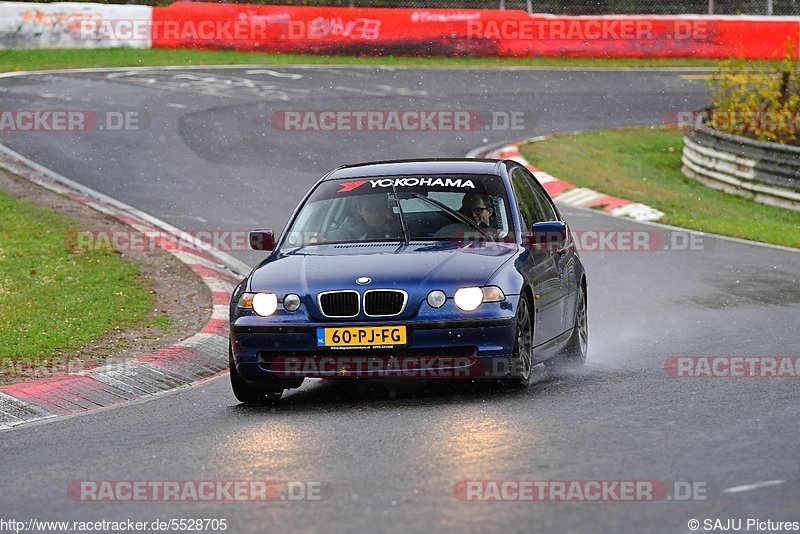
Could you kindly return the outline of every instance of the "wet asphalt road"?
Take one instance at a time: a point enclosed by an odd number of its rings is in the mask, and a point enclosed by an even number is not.
[[[800,401],[796,379],[739,380],[671,378],[663,368],[668,357],[679,355],[797,355],[800,309],[799,258],[795,253],[704,237],[702,251],[588,252],[583,255],[589,278],[590,355],[586,368],[553,376],[539,370],[537,385],[522,393],[455,384],[308,382],[272,409],[238,406],[224,377],[161,398],[0,433],[0,518],[61,520],[227,518],[229,532],[374,530],[388,531],[686,532],[689,518],[800,520],[800,471],[796,458]],[[139,113],[139,131],[3,134],[2,143],[65,176],[110,195],[184,229],[281,228],[299,198],[320,174],[339,164],[365,160],[423,156],[460,156],[478,145],[551,132],[640,124],[661,124],[670,112],[701,107],[708,97],[701,81],[662,71],[447,70],[314,68],[201,69],[34,75],[0,80],[2,109],[56,108]],[[638,503],[476,503],[457,500],[453,489],[461,480],[696,480],[709,486],[706,501]],[[525,130],[421,133],[279,132],[270,125],[275,111],[306,109],[418,109],[525,112]],[[74,502],[66,494],[70,480],[228,480],[259,479],[320,483],[321,500],[261,503]],[[644,229],[641,224],[588,211],[563,209],[574,230]],[[724,492],[728,488],[772,480],[784,482],[748,491]],[[237,251],[238,258],[253,264],[258,254]]]

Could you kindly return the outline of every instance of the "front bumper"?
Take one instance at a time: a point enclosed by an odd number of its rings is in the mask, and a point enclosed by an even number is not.
[[[445,310],[426,310],[428,316],[392,321],[387,320],[319,322],[301,321],[297,314],[286,314],[263,318],[247,315],[235,318],[231,323],[231,346],[235,365],[240,376],[249,382],[267,382],[277,379],[295,379],[307,377],[336,378],[461,378],[474,379],[506,376],[510,367],[510,357],[514,346],[516,301],[507,300],[501,303],[487,303],[464,319],[463,313],[454,314]],[[407,330],[407,345],[390,348],[335,349],[317,346],[317,327],[372,326],[388,326],[405,325]]]

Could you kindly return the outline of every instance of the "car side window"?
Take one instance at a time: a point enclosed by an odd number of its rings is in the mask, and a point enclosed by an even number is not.
[[[511,173],[511,180],[515,195],[519,211],[525,222],[525,230],[530,230],[533,224],[547,220],[529,183],[528,178],[522,170],[518,168],[514,168]]]
[[[526,174],[526,181],[530,186],[533,191],[533,193],[537,200],[545,221],[556,221],[561,219],[558,216],[551,200],[544,189],[537,181]]]

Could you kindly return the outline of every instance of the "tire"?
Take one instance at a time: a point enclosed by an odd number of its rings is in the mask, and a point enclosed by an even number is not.
[[[238,373],[229,348],[229,372],[232,390],[236,399],[245,404],[269,404],[276,403],[280,398],[283,392],[283,388],[270,388],[249,383],[243,380]]]
[[[511,376],[507,381],[511,387],[522,388],[526,388],[531,384],[533,355],[533,330],[531,316],[531,307],[530,302],[527,296],[523,295],[520,298],[516,317],[515,340],[510,370]]]
[[[576,305],[575,322],[572,334],[566,346],[559,355],[553,358],[544,362],[546,367],[550,369],[569,368],[579,367],[585,364],[588,350],[588,319],[586,293],[583,283],[579,287],[578,301]]]

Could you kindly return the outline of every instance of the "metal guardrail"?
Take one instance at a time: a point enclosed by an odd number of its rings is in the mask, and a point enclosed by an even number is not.
[[[793,210],[800,211],[800,147],[796,147],[760,141],[715,131],[706,127],[688,127],[685,133],[682,161],[684,174],[712,188],[752,199],[758,202]]]

